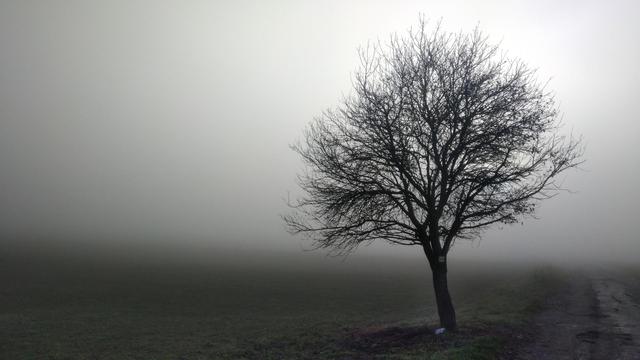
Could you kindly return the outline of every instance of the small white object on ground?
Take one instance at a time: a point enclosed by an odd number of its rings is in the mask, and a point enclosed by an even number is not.
[[[436,334],[434,335],[439,335],[445,333],[446,329],[444,328],[437,328],[439,329],[435,329],[434,333]]]

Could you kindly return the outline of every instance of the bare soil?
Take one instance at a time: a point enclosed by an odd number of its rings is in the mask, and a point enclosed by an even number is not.
[[[520,347],[514,354],[514,358],[522,360],[545,359],[598,360],[602,359],[635,360],[640,359],[640,310],[639,299],[632,295],[639,293],[640,285],[638,278],[623,272],[606,269],[598,269],[585,272],[575,272],[563,288],[555,295],[547,299],[541,312],[535,316],[527,337],[529,342]]]

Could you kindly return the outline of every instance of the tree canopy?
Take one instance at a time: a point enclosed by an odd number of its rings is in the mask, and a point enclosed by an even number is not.
[[[558,114],[553,95],[535,79],[535,73],[520,60],[507,57],[480,32],[452,34],[437,29],[429,34],[422,21],[417,31],[410,31],[406,37],[393,36],[387,45],[374,45],[360,51],[362,65],[353,78],[354,93],[334,109],[326,111],[309,126],[302,141],[294,147],[306,163],[308,171],[299,177],[299,183],[307,195],[294,204],[298,212],[285,218],[292,231],[311,233],[319,246],[339,250],[351,250],[361,243],[378,239],[404,245],[422,245],[428,255],[446,255],[455,239],[477,235],[478,231],[494,223],[511,223],[534,211],[538,200],[549,197],[557,190],[556,175],[578,163],[580,155],[579,142],[557,134]]]

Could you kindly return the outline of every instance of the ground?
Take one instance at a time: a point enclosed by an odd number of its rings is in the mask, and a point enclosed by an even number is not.
[[[561,351],[564,345],[556,333],[570,334],[551,323],[576,311],[591,311],[593,297],[613,296],[627,305],[633,314],[631,298],[638,294],[627,294],[606,277],[573,278],[548,266],[474,263],[455,264],[450,271],[450,285],[460,324],[460,332],[433,336],[437,321],[427,264],[418,268],[391,263],[365,270],[332,271],[318,267],[312,269],[256,266],[231,267],[227,266],[191,267],[130,264],[101,264],[97,262],[52,262],[30,259],[4,258],[0,267],[0,359],[271,359],[513,359],[544,359],[547,342],[553,351]],[[614,321],[620,332],[604,331],[605,318],[595,316],[600,327],[575,327],[576,350],[581,351],[582,341],[594,346],[630,346],[637,331],[634,318],[609,316],[606,321]],[[572,303],[563,316],[554,313],[554,304],[561,306]],[[637,279],[636,272],[626,271],[627,279]],[[593,288],[595,296],[581,296],[583,292]],[[600,351],[587,346],[588,353]]]
[[[542,310],[533,318],[532,325],[533,332],[530,343],[519,349],[517,358],[523,360],[536,359],[605,360],[612,359],[625,360],[640,359],[640,278],[636,270],[599,266],[584,270],[571,272],[562,288],[545,302]]]

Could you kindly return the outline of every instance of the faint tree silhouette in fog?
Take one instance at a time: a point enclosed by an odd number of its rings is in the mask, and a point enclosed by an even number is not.
[[[535,79],[535,72],[519,60],[507,57],[480,32],[452,34],[437,27],[431,32],[422,20],[417,30],[411,30],[404,36],[392,36],[388,43],[369,46],[360,51],[361,65],[353,80],[354,92],[335,109],[326,111],[312,122],[305,132],[302,141],[294,147],[306,164],[306,172],[299,176],[299,184],[306,194],[292,204],[294,211],[284,218],[291,232],[310,234],[318,247],[340,252],[349,252],[362,243],[381,240],[400,245],[414,245],[422,247],[430,265],[441,326],[453,331],[457,327],[455,313],[447,285],[447,257],[456,239],[477,237],[482,229],[497,223],[512,223],[533,212],[539,200],[551,197],[559,188],[554,180],[558,174],[579,164],[582,152],[580,141],[558,135],[558,114],[553,95]]]

